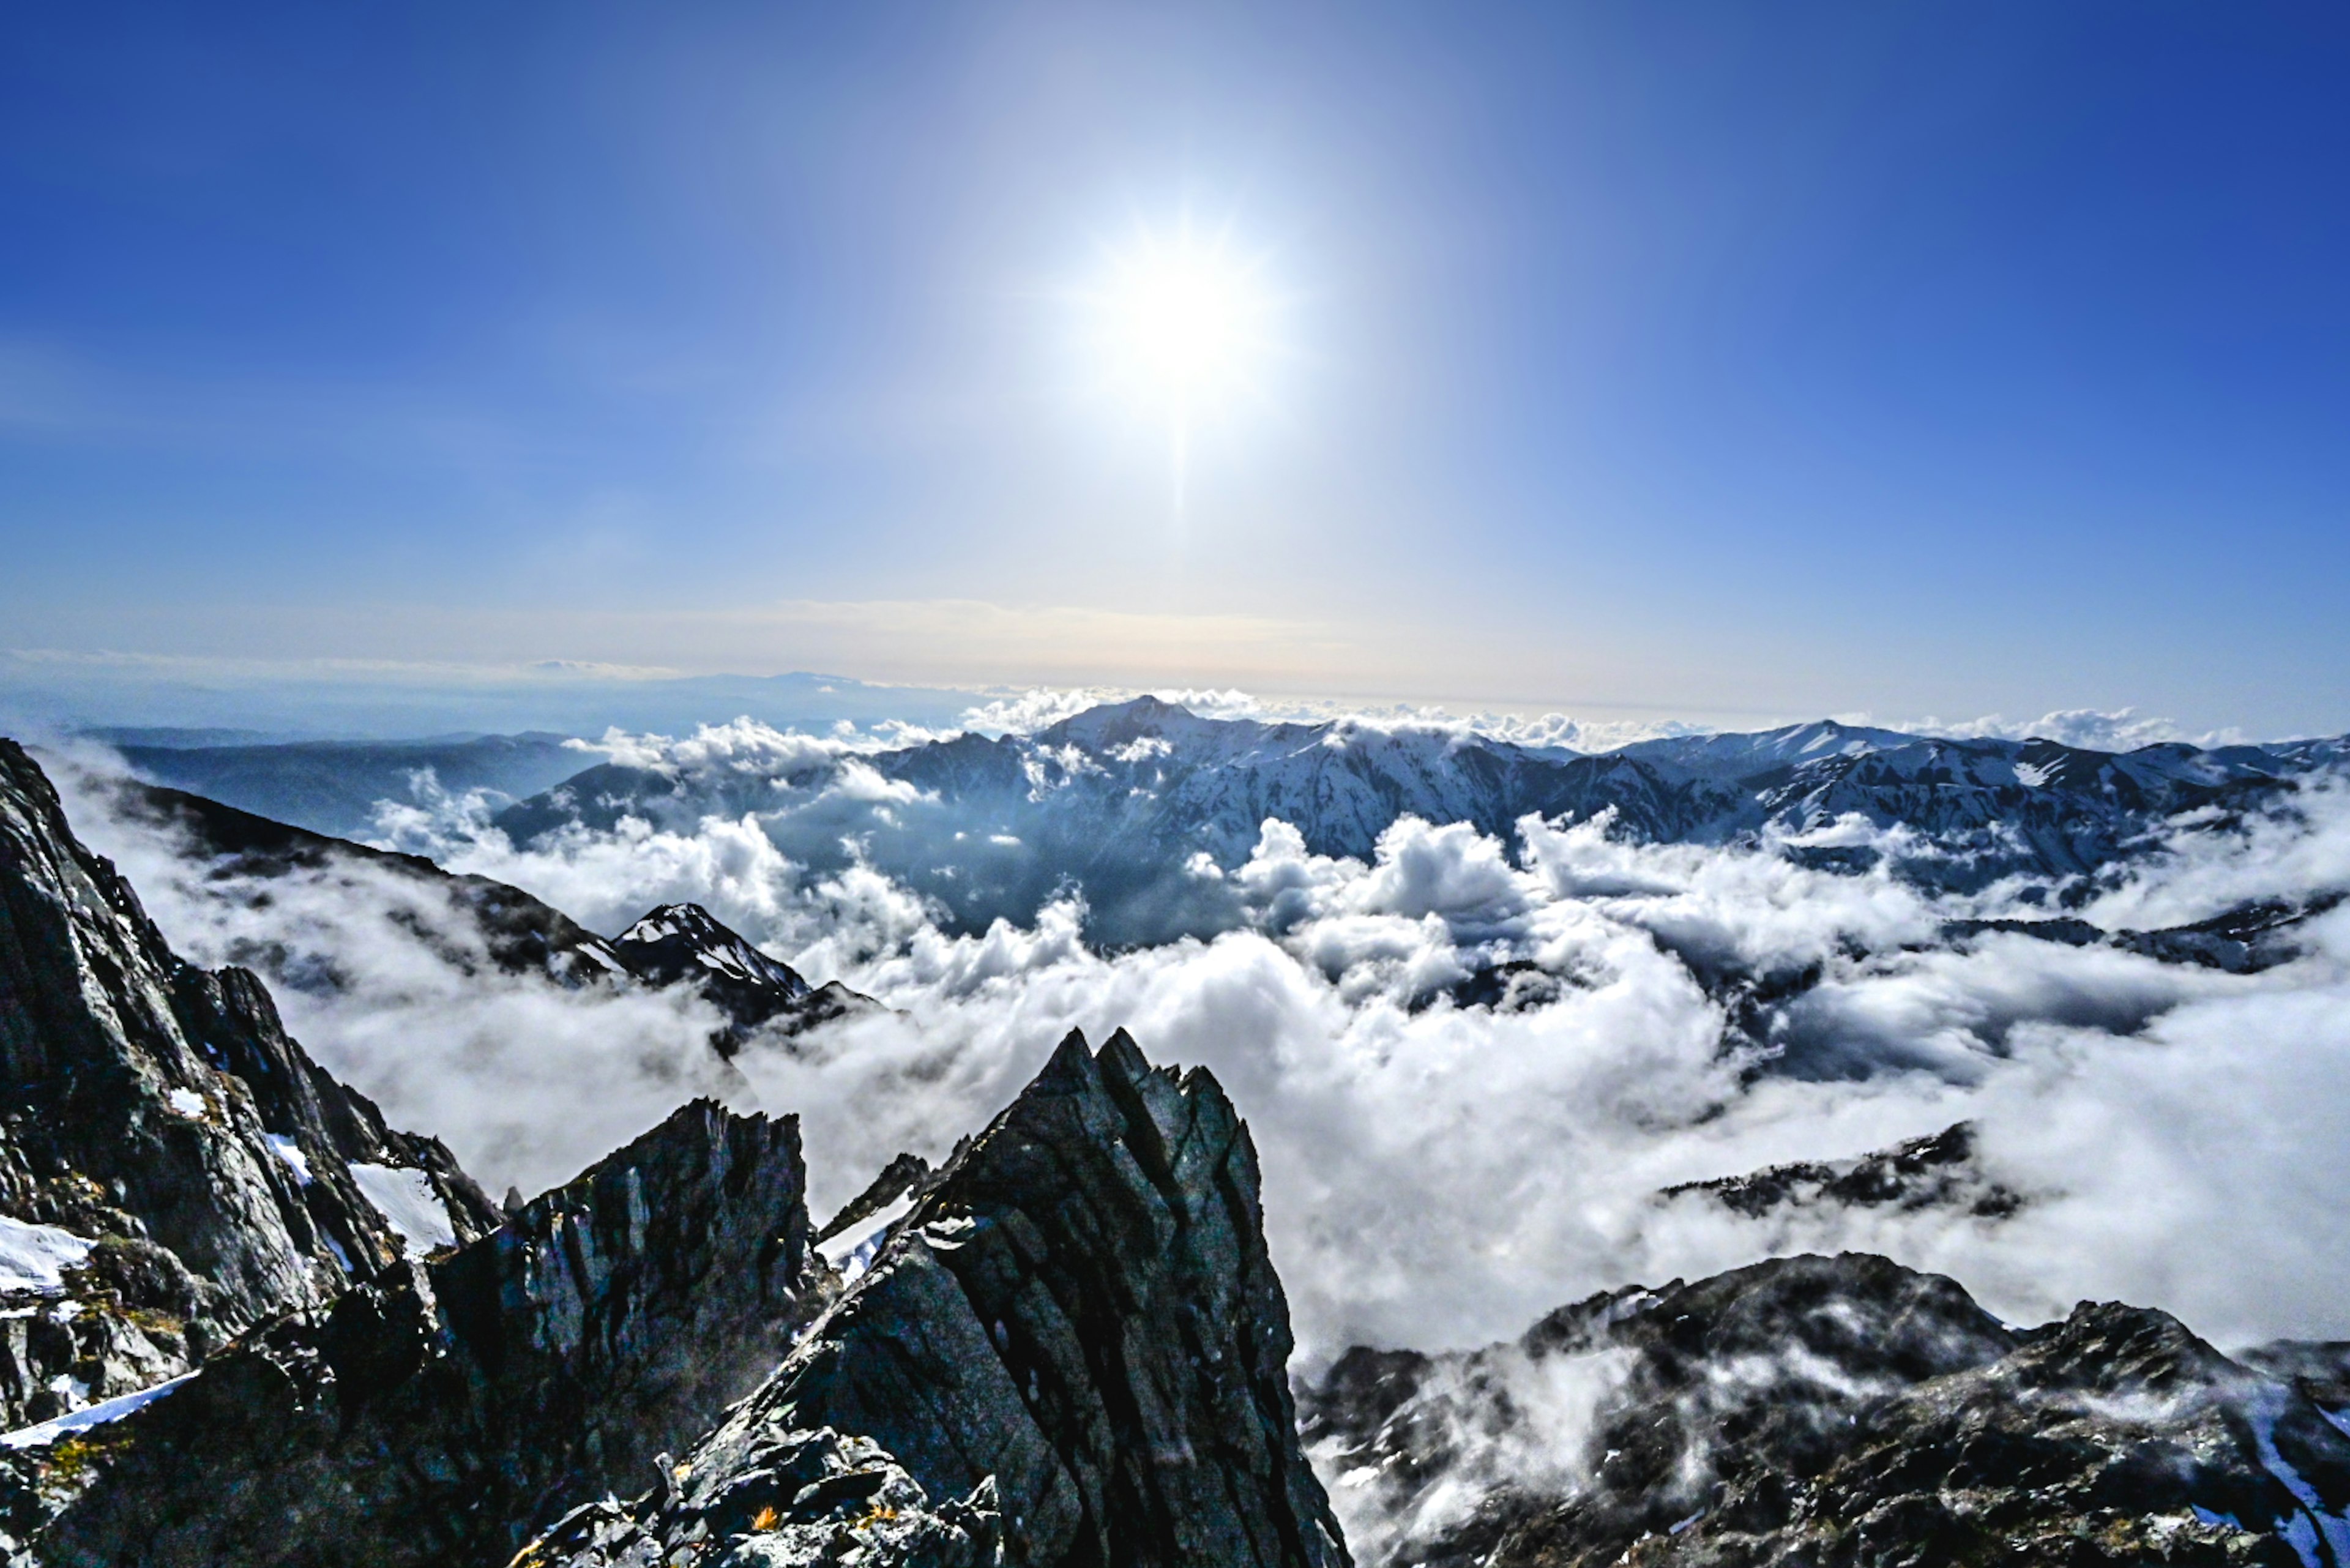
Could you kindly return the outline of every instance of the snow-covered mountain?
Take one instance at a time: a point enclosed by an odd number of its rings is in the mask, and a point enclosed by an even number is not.
[[[2115,864],[2162,820],[2188,811],[2239,812],[2272,801],[2350,753],[2345,740],[2200,749],[2173,742],[2116,754],[2043,740],[1948,739],[1822,722],[1761,732],[1652,740],[1594,756],[1530,749],[1462,729],[1212,719],[1149,697],[1087,711],[1030,735],[959,737],[879,753],[845,753],[811,744],[755,753],[703,748],[691,763],[607,763],[502,813],[494,823],[523,845],[577,826],[608,830],[629,816],[684,833],[710,815],[756,816],[786,854],[821,870],[859,857],[936,899],[965,928],[1030,917],[1045,899],[1074,887],[1086,896],[1096,939],[1117,946],[1223,929],[1238,918],[1222,877],[1247,862],[1269,818],[1295,826],[1311,853],[1366,859],[1399,817],[1465,824],[1508,842],[1526,815],[1578,822],[1606,815],[1615,834],[1647,842],[1725,844],[1776,837],[1815,863],[1861,867],[1891,853],[1902,876],[1939,887],[1974,888],[2016,875],[2053,884]]]

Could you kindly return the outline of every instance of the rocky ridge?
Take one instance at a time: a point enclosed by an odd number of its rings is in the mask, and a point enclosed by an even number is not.
[[[567,1186],[499,1215],[435,1145],[395,1131],[286,1039],[257,979],[180,964],[111,868],[75,842],[36,766],[0,747],[0,1042],[12,1093],[0,1123],[0,1246],[19,1383],[68,1365],[47,1426],[0,1436],[0,1552],[14,1568],[213,1563],[576,1568],[1346,1563],[1347,1533],[1367,1563],[1486,1568],[1614,1563],[2350,1563],[2350,1349],[2285,1343],[2229,1357],[2165,1314],[2107,1302],[2032,1330],[2000,1324],[1950,1281],[1863,1255],[1783,1258],[1695,1282],[1610,1291],[1558,1311],[1511,1343],[1460,1355],[1358,1348],[1295,1395],[1286,1305],[1263,1243],[1255,1158],[1245,1127],[1210,1075],[1153,1069],[1122,1032],[1096,1052],[1074,1033],[1012,1106],[936,1168],[905,1158],[812,1236],[795,1127],[694,1104]],[[1762,1215],[1807,1202],[1993,1207],[1963,1126],[1856,1160],[1782,1167],[1669,1194]],[[2293,919],[2252,912],[2211,938],[2257,952]],[[680,917],[682,966],[733,936]],[[40,1362],[53,1327],[98,1338]]]
[[[1607,1293],[1551,1314],[1514,1343],[1448,1356],[1354,1349],[1300,1401],[1305,1429],[1366,1560],[1446,1568],[1560,1568],[1568,1564],[1841,1564],[2018,1562],[2338,1564],[2350,1546],[2350,1440],[2308,1384],[2223,1355],[2164,1313],[2085,1302],[2061,1322],[2018,1332],[1983,1313],[1955,1282],[1866,1255],[1783,1258],[1695,1283]]]
[[[639,984],[655,988],[688,985],[717,1009],[723,1019],[712,1043],[728,1058],[761,1030],[788,1035],[879,1004],[836,981],[816,988],[789,966],[768,956],[695,903],[660,905],[613,939],[601,937],[527,892],[489,877],[448,872],[429,859],[319,835],[172,789],[121,780],[111,786],[118,809],[174,836],[190,855],[207,862],[212,880],[267,885],[295,875],[334,877],[358,871],[397,877],[460,912],[487,963],[509,974],[540,974],[570,988]],[[308,954],[267,949],[236,955],[279,983],[301,989],[332,989],[338,982],[331,965]],[[439,955],[461,970],[474,961],[469,943]]]
[[[712,1044],[731,1058],[757,1029],[779,1023],[790,1033],[879,1005],[836,981],[816,988],[790,966],[770,957],[695,903],[660,905],[611,940],[610,950],[620,964],[640,982],[658,987],[690,983],[725,1015],[728,1023]]]
[[[1300,1452],[1285,1366],[1292,1349],[1285,1304],[1263,1244],[1254,1152],[1245,1128],[1209,1074],[1153,1069],[1121,1031],[1096,1054],[1074,1033],[1023,1095],[946,1167],[890,1232],[879,1253],[768,1383],[685,1457],[673,1487],[624,1508],[592,1504],[533,1548],[532,1561],[580,1568],[700,1560],[728,1563],[850,1561],[813,1553],[859,1518],[877,1527],[905,1504],[928,1533],[920,1562],[987,1561],[982,1542],[998,1537],[1004,1563],[1145,1568],[1180,1563],[1336,1565],[1348,1562],[1320,1485]],[[879,1445],[859,1462],[843,1460],[837,1433]]]
[[[198,1125],[197,1159],[162,1202],[71,1210],[67,1197],[147,1198],[87,1140],[10,1132],[35,1209],[11,1225],[77,1240],[60,1220],[171,1231],[203,1265],[277,1256],[279,1277],[179,1270],[214,1314],[125,1396],[0,1438],[0,1554],[15,1568],[212,1564],[463,1565],[555,1560],[769,1563],[1344,1564],[1346,1552],[1294,1428],[1286,1306],[1263,1245],[1253,1147],[1212,1077],[1153,1069],[1121,1033],[1097,1054],[1074,1034],[1014,1105],[938,1169],[902,1160],[868,1195],[868,1266],[846,1284],[812,1244],[795,1125],[694,1104],[557,1190],[499,1215],[444,1155],[391,1131],[285,1039],[251,975],[204,976],[176,962],[112,870],[75,843],[37,766],[8,752],[6,1035],[14,1080],[37,1100],[140,1127],[167,1113]],[[417,1158],[401,1195],[380,1191],[351,1152]],[[366,1251],[297,1223],[311,1201]],[[426,1200],[442,1205],[447,1235],[412,1233]],[[130,1252],[164,1271],[177,1255],[159,1246]],[[210,1116],[172,1098],[204,1094]]]
[[[820,1270],[811,1269],[797,1125],[696,1103],[464,1248],[385,1269],[324,1308],[280,1318],[239,1341],[172,1393],[86,1438],[71,1484],[43,1477],[50,1517],[33,1529],[40,1562],[52,1565],[245,1563],[392,1566],[503,1563],[579,1497],[633,1486],[759,1383],[827,1293]]]
[[[1677,1184],[1661,1191],[1663,1199],[1699,1195],[1752,1220],[1780,1210],[1823,1204],[1866,1208],[1889,1206],[1905,1210],[1950,1208],[1986,1220],[2004,1219],[2024,1204],[2022,1196],[1988,1176],[1978,1164],[1974,1126],[1962,1121],[1945,1129],[1848,1160],[1791,1162],[1737,1176]]]

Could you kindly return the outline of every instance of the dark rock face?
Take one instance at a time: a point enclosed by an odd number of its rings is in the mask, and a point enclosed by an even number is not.
[[[808,1235],[796,1121],[733,1116],[702,1101],[468,1246],[424,1263],[399,1263],[325,1309],[283,1318],[222,1354],[171,1395],[102,1430],[99,1472],[35,1542],[47,1565],[343,1564],[495,1567],[579,1497],[635,1487],[770,1372],[820,1296],[806,1271]]]
[[[821,1493],[785,1458],[830,1432],[877,1443],[926,1500],[958,1500],[958,1521],[993,1512],[1005,1562],[1088,1568],[1155,1568],[1161,1564],[1341,1565],[1347,1561],[1322,1490],[1299,1450],[1285,1367],[1292,1347],[1285,1303],[1263,1248],[1253,1145],[1211,1076],[1152,1069],[1121,1032],[1095,1056],[1074,1033],[1020,1098],[950,1164],[896,1227],[874,1261],[771,1380],[687,1457],[685,1497],[656,1496],[538,1544],[531,1560],[567,1565],[682,1561],[706,1541],[713,1563],[837,1562],[765,1538]],[[764,1532],[714,1511],[739,1487],[744,1509],[775,1508]]]
[[[403,1234],[377,1204],[390,1190],[409,1196],[402,1219],[412,1228],[421,1214],[452,1241],[481,1236],[495,1223],[494,1209],[437,1142],[388,1129],[375,1106],[328,1076],[284,1033],[265,990],[244,971],[198,971],[175,958],[113,867],[75,841],[50,783],[19,746],[0,740],[0,1215],[33,1243],[72,1257],[55,1280],[10,1272],[0,1330],[0,1423],[34,1423],[182,1371],[240,1331],[273,1314],[331,1302],[349,1282],[431,1245],[435,1237]]]
[[[1973,1127],[1963,1121],[1939,1132],[1846,1161],[1791,1163],[1734,1177],[1679,1184],[1664,1189],[1661,1197],[1700,1194],[1743,1216],[1758,1219],[1778,1210],[1824,1203],[1839,1206],[1956,1209],[1981,1218],[2002,1219],[2022,1207],[2022,1196],[1987,1177],[1977,1165]]]
[[[2237,1353],[2236,1358],[2266,1375],[2288,1382],[2323,1409],[2338,1412],[2350,1408],[2350,1342],[2278,1341]]]
[[[2160,1312],[2086,1303],[2063,1322],[2019,1334],[1987,1316],[1952,1282],[1850,1253],[1773,1261],[1693,1285],[1611,1293],[1552,1314],[1516,1344],[1456,1356],[1351,1351],[1302,1402],[1306,1431],[1367,1561],[1500,1568],[1612,1563],[2342,1563],[2350,1545],[2350,1442],[2302,1387],[2225,1357]]]

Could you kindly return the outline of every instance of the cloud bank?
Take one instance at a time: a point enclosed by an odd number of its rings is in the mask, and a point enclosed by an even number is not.
[[[200,962],[254,961],[273,971],[293,1032],[401,1122],[442,1134],[491,1183],[556,1181],[696,1092],[803,1115],[817,1207],[844,1200],[900,1148],[936,1157],[1013,1096],[1068,1029],[1130,1029],[1156,1060],[1211,1067],[1250,1119],[1263,1158],[1269,1228],[1309,1366],[1356,1341],[1443,1348],[1513,1334],[1545,1309],[1604,1286],[1708,1273],[1771,1253],[1859,1246],[1956,1276],[2012,1321],[2039,1321],[2089,1295],[2167,1306],[2219,1341],[2350,1334],[2350,905],[2303,923],[2301,957],[2249,975],[1994,929],[1951,937],[1949,922],[2040,915],[1999,887],[1962,897],[1806,863],[1806,846],[1876,834],[1857,820],[1734,848],[1622,843],[1604,818],[1566,826],[1525,819],[1515,849],[1465,825],[1398,820],[1366,859],[1317,856],[1276,819],[1237,867],[1194,867],[1242,916],[1222,933],[1121,952],[1088,948],[1076,894],[1046,900],[1034,920],[951,932],[933,900],[846,851],[827,867],[793,858],[749,812],[662,825],[633,817],[515,847],[463,801],[428,797],[386,818],[404,846],[524,888],[608,932],[660,901],[697,900],[816,980],[840,979],[892,1009],[744,1051],[737,1082],[712,1064],[701,1004],[664,993],[599,997],[489,971],[452,910],[348,867],[265,888],[211,875],[152,831],[109,813],[103,786],[80,774],[70,806],[83,833],[122,864],[172,940]],[[2251,897],[2309,900],[2350,885],[2350,787],[2327,780],[2237,830],[2187,821],[2080,912],[2109,929],[2203,918]],[[1797,1158],[1838,1158],[1937,1129],[1972,1117],[1987,1173],[2027,1199],[2014,1216],[1814,1207],[1753,1220],[1665,1187]],[[804,755],[837,759],[851,742],[742,735],[661,756],[666,765],[732,768],[758,789]],[[813,822],[918,805],[911,787],[845,765],[797,806]],[[948,866],[978,876],[1003,846],[941,837]]]

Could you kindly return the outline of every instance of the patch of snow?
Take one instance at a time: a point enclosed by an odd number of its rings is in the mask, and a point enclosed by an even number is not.
[[[2053,771],[2050,767],[2020,762],[2014,764],[2014,772],[2017,782],[2030,788],[2041,788],[2046,784]]]
[[[922,1228],[921,1234],[926,1243],[935,1251],[949,1251],[958,1250],[969,1241],[977,1229],[977,1221],[970,1215],[949,1217],[931,1222]]]
[[[915,1200],[912,1194],[907,1192],[843,1232],[817,1244],[816,1251],[833,1267],[843,1273],[844,1282],[858,1278],[868,1269],[886,1240],[889,1227],[910,1211]]]
[[[182,1116],[196,1119],[203,1119],[206,1113],[205,1100],[199,1093],[183,1088],[176,1088],[170,1091],[167,1097],[172,1108]]]
[[[61,1373],[50,1379],[47,1386],[48,1391],[57,1397],[68,1413],[87,1407],[88,1404],[89,1386],[87,1383],[66,1373]]]
[[[422,1170],[354,1162],[349,1168],[365,1198],[404,1239],[408,1256],[421,1259],[439,1247],[453,1245],[457,1237],[445,1206],[432,1189],[427,1174]]]
[[[52,1294],[63,1289],[62,1271],[83,1262],[95,1244],[93,1241],[57,1228],[0,1216],[0,1291],[27,1291]]]
[[[2292,1546],[2307,1568],[2350,1561],[2350,1521],[2328,1511],[2319,1493],[2277,1449],[2274,1432],[2282,1398],[2271,1397],[2248,1413],[2262,1463],[2301,1504],[2302,1512],[2280,1523],[2278,1533]]]
[[[142,1390],[109,1399],[37,1425],[0,1435],[0,1447],[17,1449],[46,1446],[56,1438],[114,1421],[166,1395],[198,1374],[191,1372]]]
[[[295,1173],[300,1185],[306,1188],[313,1184],[314,1178],[306,1156],[295,1140],[288,1136],[265,1133],[265,1142]]]

